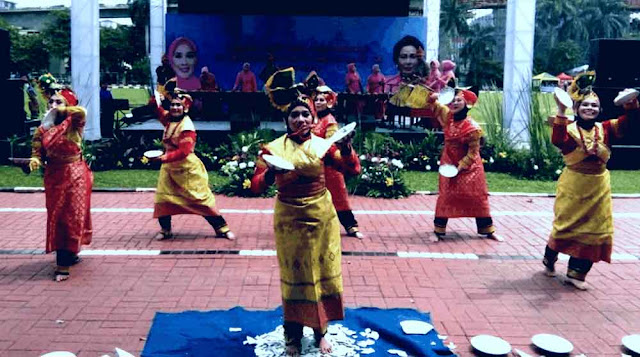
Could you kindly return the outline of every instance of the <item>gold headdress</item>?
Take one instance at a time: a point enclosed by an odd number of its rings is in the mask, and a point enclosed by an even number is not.
[[[593,90],[593,84],[595,83],[596,75],[595,71],[590,71],[578,75],[571,84],[568,89],[568,93],[575,103],[583,101],[586,99],[595,99],[599,100],[599,98]]]
[[[277,71],[269,78],[265,84],[265,90],[272,105],[276,108],[283,112],[286,112],[292,102],[302,95],[302,89],[303,85],[299,84],[295,84],[295,73],[293,68],[290,67],[285,69]]]

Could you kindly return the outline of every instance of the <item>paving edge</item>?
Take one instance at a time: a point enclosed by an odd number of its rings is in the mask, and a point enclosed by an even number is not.
[[[514,192],[489,192],[490,196],[524,197],[544,197],[548,198],[557,196],[555,193],[536,193]],[[113,192],[117,193],[124,192],[155,192],[156,188],[144,188],[140,187],[134,188],[127,188],[124,187],[120,188],[94,188],[91,192]],[[0,192],[25,193],[37,193],[44,192],[44,187],[0,187]],[[620,193],[616,194],[612,194],[612,198],[640,198],[640,194],[627,194]],[[416,191],[415,194],[422,195],[437,195],[438,191]]]

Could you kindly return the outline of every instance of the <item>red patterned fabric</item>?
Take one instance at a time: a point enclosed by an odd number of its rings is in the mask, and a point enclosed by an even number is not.
[[[343,174],[333,167],[329,165],[325,165],[325,175],[326,187],[330,192],[332,197],[332,201],[337,212],[338,211],[347,211],[351,209],[348,199],[348,194],[345,181]],[[334,126],[337,128],[338,124],[337,121],[332,114],[329,114],[322,118],[321,118],[314,128],[313,133],[319,137],[326,138],[327,134],[327,130],[330,126]]]
[[[490,217],[490,212],[488,200],[488,190],[483,166],[479,152],[476,151],[470,165],[465,169],[460,170],[457,176],[449,178],[439,175],[439,193],[436,206],[435,216],[448,218],[463,217]],[[469,154],[469,144],[474,141],[479,140],[481,129],[470,117],[460,121],[454,121],[450,117],[444,129],[445,143],[441,159],[441,165],[450,164],[457,166],[462,159]]]
[[[85,120],[80,121],[70,116],[60,124],[46,131],[42,127],[38,128],[42,133],[42,149],[48,158],[44,178],[47,215],[47,228],[46,253],[61,249],[67,250],[77,254],[80,250],[81,245],[87,245],[91,243],[92,235],[92,225],[90,213],[90,200],[93,181],[93,175],[86,163],[82,159],[81,148],[78,143],[70,140],[74,131],[81,132]]]

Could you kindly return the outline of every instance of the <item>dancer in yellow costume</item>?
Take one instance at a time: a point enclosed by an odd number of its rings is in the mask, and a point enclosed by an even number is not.
[[[344,319],[344,312],[342,296],[341,249],[340,223],[325,183],[325,165],[330,165],[344,173],[357,174],[359,166],[358,158],[348,139],[333,145],[324,139],[316,136],[311,132],[315,109],[311,98],[301,95],[293,85],[294,71],[290,68],[275,73],[267,82],[265,87],[274,105],[287,113],[287,133],[263,147],[262,153],[257,162],[251,189],[258,194],[275,182],[278,192],[274,214],[274,224],[281,282],[287,355],[296,357],[301,351],[301,341],[304,325],[314,329],[317,345],[323,353],[331,353],[331,345],[325,337],[329,321]],[[290,171],[279,169],[268,163],[261,156],[266,154],[276,155],[294,164],[295,169]]]
[[[156,160],[162,161],[154,202],[154,218],[158,218],[162,230],[156,235],[156,239],[173,238],[171,227],[171,216],[181,214],[194,214],[203,216],[214,229],[217,237],[233,240],[235,236],[229,229],[224,219],[215,207],[215,198],[209,186],[208,175],[204,165],[194,152],[196,140],[196,134],[194,125],[187,113],[192,102],[188,95],[174,95],[171,100],[170,110],[166,111],[158,106],[157,111],[159,119],[164,127],[163,142],[166,152]]]
[[[638,99],[633,99],[624,104],[626,114],[616,119],[597,122],[601,110],[600,99],[590,87],[595,79],[595,72],[589,72],[577,78],[568,90],[574,101],[575,121],[570,122],[565,115],[566,108],[557,98],[558,112],[553,121],[552,143],[561,150],[566,165],[558,181],[554,213],[553,228],[546,248],[543,262],[547,276],[556,276],[555,265],[559,251],[570,256],[565,282],[581,290],[587,289],[585,279],[594,262],[602,261],[611,262],[613,235],[612,203],[609,171],[605,168],[611,154],[610,147],[613,139],[622,137],[632,124],[637,125],[640,114]]]

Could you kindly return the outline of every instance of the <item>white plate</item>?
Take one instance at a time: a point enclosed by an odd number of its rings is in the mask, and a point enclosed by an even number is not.
[[[629,335],[622,338],[622,342],[623,346],[627,348],[629,350],[637,354],[640,354],[640,335],[636,334],[632,335]]]
[[[486,354],[495,355],[502,355],[509,354],[512,349],[511,345],[506,341],[498,337],[490,335],[477,335],[470,340],[471,345],[478,351]]]
[[[157,158],[163,155],[163,151],[161,150],[151,150],[144,152],[144,156],[151,159],[153,158]]]
[[[455,177],[458,173],[458,170],[456,166],[448,164],[444,164],[439,166],[439,173],[443,176],[449,178]]]
[[[441,90],[441,91],[438,98],[438,102],[443,105],[447,105],[452,102],[455,97],[455,90],[450,87],[446,87]]]
[[[426,334],[433,330],[433,326],[426,322],[418,320],[406,320],[400,322],[402,329],[405,334]]]
[[[567,92],[560,88],[555,88],[554,90],[554,94],[555,96],[560,102],[563,105],[567,108],[572,108],[573,106],[573,102],[571,98]]]
[[[265,154],[261,156],[265,161],[274,166],[281,169],[288,170],[293,170],[295,169],[294,165],[290,162],[278,156],[266,154]]]
[[[39,356],[42,357],[76,357],[76,355],[74,353],[66,351],[55,351],[53,352],[47,353],[43,355]]]
[[[558,354],[567,354],[571,352],[574,348],[573,344],[569,341],[559,336],[551,334],[538,334],[533,336],[531,340],[534,345],[542,350]]]
[[[639,93],[637,90],[628,88],[618,93],[618,95],[614,100],[614,104],[618,106],[621,106],[629,102],[638,97]]]
[[[327,139],[333,143],[334,143],[342,139],[351,133],[355,128],[357,124],[356,122],[353,122],[337,130],[331,137]]]

